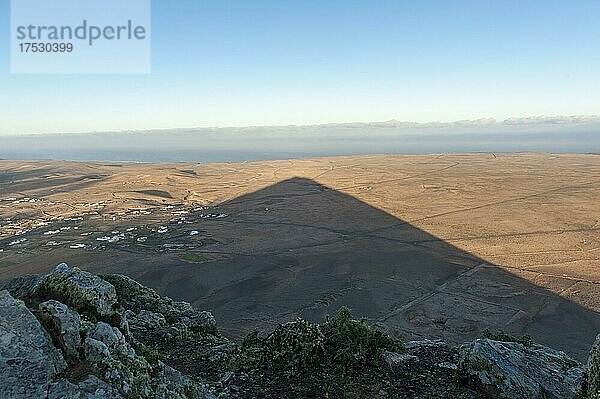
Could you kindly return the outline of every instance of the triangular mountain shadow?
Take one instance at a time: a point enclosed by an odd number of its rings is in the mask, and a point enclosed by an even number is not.
[[[172,297],[192,302],[199,308],[213,311],[222,329],[231,335],[238,336],[256,327],[266,329],[299,316],[315,321],[345,305],[353,309],[355,316],[364,316],[387,327],[402,338],[440,338],[459,342],[478,337],[485,328],[500,329],[516,335],[531,334],[534,340],[584,359],[595,336],[600,330],[600,314],[570,301],[491,264],[357,199],[305,178],[293,178],[221,204],[218,209],[230,216],[197,226],[219,243],[205,248],[207,252],[229,254],[229,258],[200,264],[179,263],[151,270],[134,277]]]

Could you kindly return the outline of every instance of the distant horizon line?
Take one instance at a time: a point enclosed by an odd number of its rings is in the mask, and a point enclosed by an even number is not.
[[[118,133],[153,133],[170,131],[179,132],[226,130],[234,131],[285,130],[294,130],[340,128],[354,129],[359,128],[430,128],[457,127],[472,127],[497,125],[504,126],[527,125],[558,125],[600,123],[600,115],[568,115],[566,116],[545,116],[511,117],[501,120],[490,118],[467,119],[444,122],[437,121],[423,122],[402,121],[395,119],[377,122],[341,122],[306,124],[286,124],[264,125],[232,126],[191,127],[155,128],[92,131],[68,132],[9,133],[0,134],[5,137],[10,136],[57,135],[113,134]]]

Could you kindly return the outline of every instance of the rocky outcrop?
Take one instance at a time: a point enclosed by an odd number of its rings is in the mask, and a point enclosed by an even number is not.
[[[167,313],[172,300],[162,297],[152,289],[144,286],[136,281],[124,275],[112,274],[114,275],[101,275],[100,277],[112,285],[118,293],[121,305],[134,313],[138,313],[142,310],[152,311],[159,313]]]
[[[43,328],[33,314],[22,301],[14,298],[5,290],[0,292],[0,398],[43,398],[47,396],[50,385],[67,366],[60,351],[53,346],[50,336]]]
[[[127,313],[127,319],[130,326],[139,330],[147,329],[152,330],[157,330],[165,327],[167,324],[165,317],[162,314],[142,309],[138,314],[132,313],[134,312]]]
[[[63,263],[58,266],[49,274],[43,277],[36,287],[36,294],[42,297],[46,297],[56,299],[78,311],[86,313],[103,318],[115,315],[117,308],[117,297],[115,287],[108,282],[88,272],[73,268]]]
[[[208,312],[197,310],[188,303],[175,301],[123,275],[100,276],[61,264],[48,275],[20,277],[0,286],[0,351],[0,398],[74,398],[85,399],[100,398],[217,399],[263,398],[267,399],[317,397],[412,398],[417,397],[515,399],[568,399],[583,393],[585,399],[597,399],[600,387],[600,335],[592,349],[587,369],[561,352],[527,342],[506,342],[488,338],[468,343],[459,348],[442,341],[421,340],[404,343],[362,320],[354,320],[349,309],[345,308],[319,325],[302,319],[281,325],[265,336],[256,331],[250,334],[239,345],[218,334],[214,317]]]
[[[588,362],[587,379],[587,394],[589,399],[600,399],[600,335],[598,335],[594,344],[591,350],[590,355]]]
[[[157,399],[185,399],[189,398],[208,399],[215,399],[214,395],[207,392],[206,388],[201,386],[182,373],[160,361],[159,360],[157,370],[155,397]]]
[[[65,305],[55,300],[50,300],[40,304],[38,316],[40,320],[55,340],[55,344],[62,349],[65,358],[75,363],[79,361],[80,357],[81,339],[82,323],[79,314],[71,310]]]
[[[29,299],[33,297],[38,286],[40,281],[42,280],[42,277],[38,275],[26,275],[24,276],[20,276],[6,282],[0,284],[0,290],[6,290],[15,298],[25,299]]]
[[[491,398],[561,399],[576,398],[584,381],[584,367],[580,364],[563,353],[540,345],[526,346],[520,343],[495,341],[490,339],[480,339],[461,347],[458,369],[461,376],[473,384]]]
[[[21,278],[6,285],[16,296],[20,295],[32,308],[28,309],[23,300],[15,298],[6,290],[0,292],[0,398],[214,398],[208,385],[195,381],[160,361],[152,352],[128,333],[126,315],[134,313],[120,305],[115,287],[109,282],[88,272],[62,264],[46,276],[31,278]],[[169,299],[157,296],[158,300],[165,304],[162,310],[166,313],[179,315],[175,322],[185,325],[187,321],[192,328],[207,322],[204,313],[177,304]],[[137,306],[140,328],[168,327],[164,317]]]
[[[62,379],[52,384],[48,393],[48,399],[63,399],[67,398],[74,399],[120,399],[124,398],[108,384],[93,375],[89,375],[84,381],[75,384],[66,379]]]
[[[151,288],[146,287],[126,276],[114,274],[115,275],[103,275],[102,278],[114,286],[118,295],[119,301],[124,307],[132,312],[128,318],[134,327],[145,328],[151,326],[162,328],[166,324],[178,325],[180,329],[188,329],[195,332],[201,332],[212,333],[216,332],[216,321],[210,312],[199,311],[186,302],[178,302],[166,297],[162,297]]]

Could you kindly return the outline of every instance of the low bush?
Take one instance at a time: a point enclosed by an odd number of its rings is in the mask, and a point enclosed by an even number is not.
[[[362,319],[358,320],[352,319],[352,314],[349,308],[343,306],[335,316],[327,317],[322,329],[326,338],[325,347],[330,359],[338,364],[345,366],[349,366],[368,363],[379,360],[383,351],[399,351],[403,350],[403,345],[401,341],[392,337],[386,333],[369,325],[366,319]]]
[[[313,367],[324,363],[326,358],[324,346],[325,338],[319,325],[311,323],[305,320],[298,318],[296,321],[280,325],[277,329],[267,336],[263,343],[263,361],[271,365],[293,370]]]
[[[301,319],[281,325],[263,341],[263,360],[266,364],[291,369],[334,366],[351,367],[379,363],[383,351],[403,351],[403,345],[401,341],[380,330],[373,327],[364,319],[353,320],[351,310],[343,306],[336,315],[327,317],[324,323],[320,325],[311,323]]]

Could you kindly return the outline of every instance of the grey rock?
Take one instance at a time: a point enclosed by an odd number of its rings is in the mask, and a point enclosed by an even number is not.
[[[189,328],[184,324],[179,322],[172,324],[168,325],[166,329],[164,330],[167,336],[171,339],[183,340],[190,339],[192,334]]]
[[[103,322],[99,322],[88,327],[84,348],[85,357],[91,364],[94,371],[103,380],[109,383],[117,392],[126,397],[134,394],[140,397],[151,397],[152,390],[150,385],[154,374],[151,365],[141,356],[137,355],[118,328]]]
[[[13,298],[15,298],[26,301],[30,300],[34,296],[37,286],[43,277],[36,275],[26,275],[17,277],[6,282],[0,283],[0,290],[6,290],[10,293]]]
[[[177,370],[159,361],[158,366],[157,384],[155,390],[156,394],[155,399],[215,399],[217,398],[208,391],[208,386],[196,383],[188,377]]]
[[[157,338],[172,328],[186,338],[218,338],[211,334],[204,334],[207,330],[216,329],[211,313],[198,311],[189,304],[161,297],[152,290],[124,276],[113,277],[123,297],[118,296],[114,285],[88,272],[62,264],[45,276],[25,277],[3,284],[37,308],[38,320],[22,301],[11,297],[7,290],[0,294],[0,398],[74,398],[78,399],[107,398],[182,398],[215,399],[208,385],[202,384],[157,360],[154,356],[145,357],[137,354],[134,345],[142,350],[146,348],[129,333],[129,323],[142,334],[150,330],[157,330]],[[88,370],[90,374],[82,381],[67,380],[61,373],[67,368],[65,357],[76,371]],[[119,302],[122,298],[124,304],[131,305],[136,311],[125,310]]]
[[[126,344],[125,338],[118,328],[112,326],[104,322],[98,322],[89,329],[88,334],[89,337],[100,341],[104,343],[109,349],[113,349],[119,346]]]
[[[49,387],[48,394],[48,399],[56,399],[69,398],[76,399],[81,398],[78,386],[72,383],[65,379],[61,379],[54,383]]]
[[[22,301],[14,298],[4,289],[0,294],[0,398],[41,398],[46,396],[49,386],[59,373],[66,369],[66,363],[59,350],[54,347],[50,337],[33,314],[26,307]]]
[[[89,328],[88,329],[88,336],[105,344],[111,353],[120,357],[134,358],[136,355],[134,350],[125,339],[125,337],[117,327],[110,326],[109,324],[103,322],[99,322]]]
[[[84,349],[85,359],[93,363],[101,364],[105,362],[109,362],[113,360],[109,349],[107,345],[100,341],[93,338],[87,337],[84,343]]]
[[[587,379],[587,394],[590,399],[600,399],[600,335],[599,333],[591,350],[588,362]]]
[[[458,367],[457,364],[449,362],[442,362],[435,365],[439,368],[451,370],[457,370]]]
[[[81,332],[83,328],[80,316],[65,305],[55,300],[50,300],[39,304],[39,316],[44,325],[53,338],[53,341],[58,344],[66,358],[72,361],[77,361],[80,356],[80,351],[82,343],[81,338]]]
[[[128,318],[129,323],[133,328],[142,329],[154,330],[166,327],[166,319],[162,314],[153,312],[148,310],[140,310],[138,314]]]
[[[76,268],[72,268],[63,263],[59,265],[49,274],[43,277],[37,288],[37,293],[43,297],[57,299],[79,312],[85,312],[104,317],[115,316],[117,304],[117,297],[115,287],[101,278],[90,273]]]
[[[65,379],[62,379],[52,385],[49,390],[48,395],[48,399],[63,399],[67,398],[72,399],[119,399],[124,398],[110,386],[110,385],[92,375],[85,380],[76,385]]]
[[[147,310],[158,313],[164,313],[171,307],[172,301],[166,298],[161,297],[156,291],[148,287],[144,286],[136,281],[124,275],[115,274],[101,276],[104,280],[112,284],[115,288],[120,303],[127,309],[137,314],[142,310]]]
[[[397,375],[401,375],[405,373],[409,368],[413,366],[421,360],[416,356],[400,353],[386,351],[383,354],[383,358],[389,367],[391,372]]]
[[[120,323],[119,326],[120,329],[124,335],[130,338],[132,337],[128,321],[127,320],[122,318]]]
[[[130,310],[139,316],[141,311],[149,311],[157,314],[161,314],[165,319],[166,323],[170,325],[183,324],[192,332],[211,333],[217,333],[216,323],[213,315],[209,312],[196,310],[191,304],[184,302],[177,302],[167,297],[161,297],[157,292],[150,288],[144,286],[132,279],[123,275],[114,274],[112,275],[103,275],[102,278],[111,283],[116,289],[119,301],[125,308]],[[136,326],[132,317],[131,323],[133,327],[139,327],[140,323]]]
[[[173,302],[173,306],[170,310],[174,316],[187,326],[187,327],[193,331],[204,332],[216,332],[216,324],[214,316],[209,312],[196,310],[191,304],[185,302]]]
[[[563,353],[540,345],[535,345],[528,347],[518,343],[494,341],[489,339],[480,339],[462,346],[460,350],[459,372],[462,378],[467,379],[490,398],[563,399],[575,398],[580,389],[584,379],[584,370],[583,366]]]

